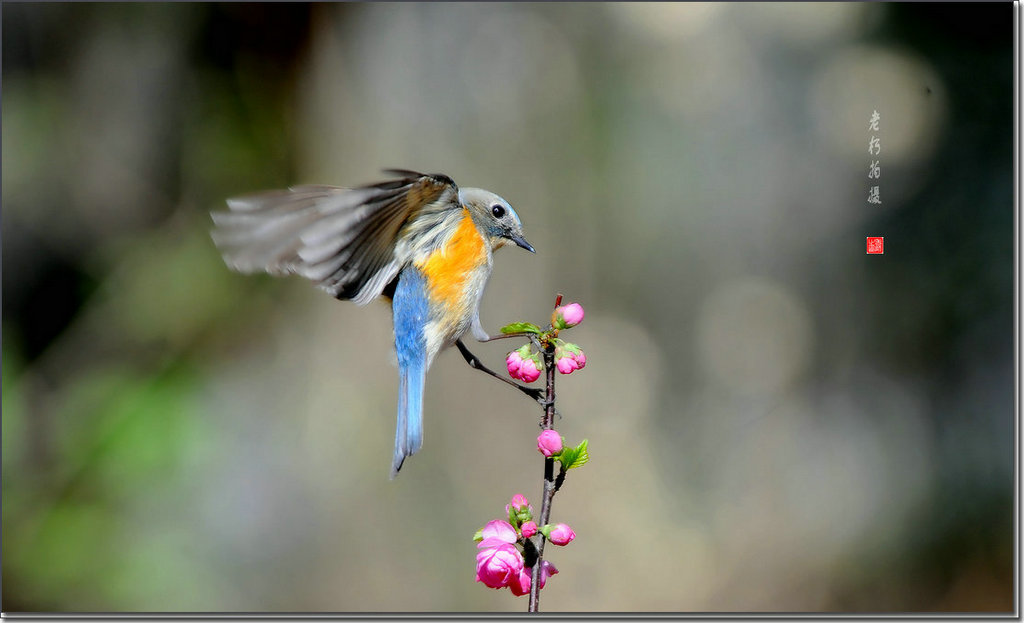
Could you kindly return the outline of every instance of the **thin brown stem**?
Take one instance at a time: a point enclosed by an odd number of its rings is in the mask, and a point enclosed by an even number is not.
[[[541,424],[542,428],[548,430],[553,428],[555,417],[555,373],[554,356],[555,348],[553,344],[548,344],[543,353],[546,375],[546,397],[544,409],[544,414]],[[537,526],[544,526],[549,522],[552,502],[555,491],[554,458],[544,458],[544,472],[543,495],[540,514]],[[532,569],[530,597],[528,612],[539,612],[540,579],[542,571],[543,554],[546,540],[543,534],[538,533],[539,543],[537,547],[537,560]]]
[[[523,337],[527,337],[535,335],[534,333],[530,332],[515,332],[517,333],[512,333],[493,335],[479,341],[486,343],[487,342],[503,339]]]

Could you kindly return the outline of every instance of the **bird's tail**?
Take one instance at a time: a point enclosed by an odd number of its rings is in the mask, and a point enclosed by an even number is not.
[[[405,459],[416,452],[422,447],[422,407],[426,366],[424,361],[412,361],[400,366],[400,382],[394,454],[390,478],[395,479]]]

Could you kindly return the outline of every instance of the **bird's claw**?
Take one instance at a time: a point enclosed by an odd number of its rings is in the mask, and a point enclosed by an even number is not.
[[[547,408],[551,402],[545,399],[544,393],[538,389],[530,389],[524,388],[524,392],[539,403],[541,407]]]

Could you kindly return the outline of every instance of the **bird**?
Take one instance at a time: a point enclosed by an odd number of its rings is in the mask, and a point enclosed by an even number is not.
[[[439,352],[456,343],[469,364],[497,376],[475,362],[460,340],[468,332],[481,342],[493,339],[481,326],[478,308],[493,266],[493,252],[510,243],[535,254],[535,248],[525,239],[521,220],[507,200],[487,190],[457,186],[451,177],[440,173],[426,174],[404,169],[384,169],[391,179],[352,188],[309,184],[227,199],[228,211],[214,211],[212,237],[229,269],[248,274],[264,272],[276,276],[300,275],[339,300],[350,300],[362,306],[380,297],[391,300],[395,351],[400,372],[395,443],[390,478],[394,480],[406,459],[421,449],[423,440],[423,402],[425,375]]]

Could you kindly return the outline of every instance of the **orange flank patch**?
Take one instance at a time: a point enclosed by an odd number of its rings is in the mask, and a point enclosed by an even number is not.
[[[463,218],[445,246],[431,254],[419,267],[423,271],[429,285],[431,299],[439,303],[444,303],[452,311],[466,304],[464,300],[466,283],[470,275],[486,261],[485,242],[473,222],[467,210],[463,209]]]

